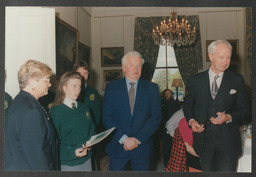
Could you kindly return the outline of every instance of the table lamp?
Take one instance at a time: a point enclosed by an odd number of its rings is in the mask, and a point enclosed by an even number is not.
[[[174,78],[172,81],[172,87],[176,87],[176,99],[178,102],[178,87],[183,87],[183,84],[182,79],[178,78]]]

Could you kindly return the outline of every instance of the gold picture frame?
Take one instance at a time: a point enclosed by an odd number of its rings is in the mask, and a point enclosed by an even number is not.
[[[101,65],[102,67],[121,66],[121,60],[124,55],[124,47],[109,47],[105,48],[101,48]]]
[[[77,60],[78,56],[78,39],[79,37],[78,30],[73,27],[64,21],[57,17],[56,18],[56,75],[58,80],[66,71],[72,70],[73,65],[74,65]]]
[[[87,64],[90,65],[91,51],[90,47],[80,42],[78,44],[78,61],[82,60],[86,61]]]
[[[118,69],[114,70],[104,70],[103,73],[103,79],[104,77],[103,85],[102,89],[105,90],[105,87],[108,82],[119,79],[123,77],[123,74],[121,69]]]

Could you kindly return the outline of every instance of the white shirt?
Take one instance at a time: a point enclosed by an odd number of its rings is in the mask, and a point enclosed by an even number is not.
[[[180,120],[184,118],[185,118],[182,107],[180,110],[176,111],[166,123],[165,127],[167,130],[167,132],[166,133],[173,137],[176,129],[178,126]]]
[[[209,72],[209,77],[210,85],[210,89],[212,89],[212,85],[214,80],[214,78],[217,74],[214,73],[211,69],[210,67]],[[220,88],[220,87],[224,73],[225,72],[222,72],[218,74],[219,76],[216,81],[218,88]]]
[[[65,98],[63,102],[63,104],[67,105],[68,107],[72,108],[72,103],[75,103],[76,108],[77,106],[77,101],[74,101],[68,98]]]

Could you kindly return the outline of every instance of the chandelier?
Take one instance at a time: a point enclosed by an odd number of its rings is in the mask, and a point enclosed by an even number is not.
[[[169,47],[171,44],[172,48],[176,43],[177,46],[181,46],[190,45],[194,43],[196,38],[196,28],[191,29],[191,26],[188,20],[184,18],[182,18],[181,22],[179,22],[177,17],[177,13],[173,11],[174,12],[170,13],[172,17],[167,20],[162,20],[160,26],[156,26],[153,30],[153,39],[156,45],[166,45],[166,43]]]

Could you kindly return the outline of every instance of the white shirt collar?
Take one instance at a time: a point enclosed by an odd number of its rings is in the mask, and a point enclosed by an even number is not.
[[[214,75],[218,75],[212,71],[210,66],[209,72],[209,76],[214,78],[216,76]],[[220,78],[221,77],[222,78],[224,74],[224,72],[222,72],[218,74]]]
[[[68,107],[72,108],[72,103],[75,103],[76,108],[77,106],[77,101],[74,101],[69,98],[66,97],[63,102],[63,104],[67,105]]]
[[[212,83],[214,80],[215,75],[218,75],[212,71],[210,66],[209,70],[208,74],[209,72],[210,87],[212,84]],[[218,74],[219,76],[220,77],[216,80],[218,87],[220,87],[224,73],[225,72],[222,72]]]

